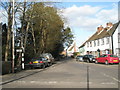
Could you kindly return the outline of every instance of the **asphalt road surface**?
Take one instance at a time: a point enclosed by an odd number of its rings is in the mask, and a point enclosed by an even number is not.
[[[79,62],[75,61],[75,59],[70,59],[63,62],[60,64],[56,64],[50,67],[43,70],[42,71],[31,75],[9,83],[2,85],[3,88],[118,88],[118,84],[120,81],[118,79],[118,65],[113,65],[97,64],[93,63]],[[32,69],[34,70],[29,70],[30,72],[35,71],[40,71],[40,69]]]

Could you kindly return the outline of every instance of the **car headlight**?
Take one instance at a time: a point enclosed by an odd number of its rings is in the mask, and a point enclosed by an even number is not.
[[[89,59],[92,60],[92,58]]]

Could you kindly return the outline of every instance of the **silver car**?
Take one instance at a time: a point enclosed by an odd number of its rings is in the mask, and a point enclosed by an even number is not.
[[[55,61],[53,56],[51,55],[53,54],[48,53],[44,53],[39,56],[46,58],[47,58],[49,66],[51,66],[54,62]]]
[[[80,61],[83,62],[83,56],[80,56],[80,55],[76,57],[76,61]]]
[[[29,62],[29,66],[32,68],[44,68],[48,66],[48,60],[46,58],[42,57],[37,57],[39,58],[34,58]]]

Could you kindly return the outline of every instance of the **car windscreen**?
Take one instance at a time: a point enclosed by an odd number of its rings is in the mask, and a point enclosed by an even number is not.
[[[95,56],[91,55],[88,55],[88,57],[93,58]]]
[[[110,57],[119,57],[115,55],[114,55],[110,55]]]
[[[42,61],[44,59],[40,58],[34,58],[30,61],[38,61],[36,60]]]
[[[82,56],[76,56],[79,57],[84,57]]]

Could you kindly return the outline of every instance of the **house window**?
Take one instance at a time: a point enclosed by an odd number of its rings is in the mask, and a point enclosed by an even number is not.
[[[101,39],[101,45],[104,45],[104,39],[105,38]]]
[[[99,46],[100,42],[99,43],[99,38],[97,41],[97,45]]]
[[[106,44],[109,44],[109,39],[110,41],[109,37],[106,37]]]
[[[92,42],[90,42],[90,47],[92,47]]]
[[[118,43],[120,43],[120,33],[118,33]]]
[[[94,41],[94,46],[96,46],[96,41]]]
[[[87,47],[89,47],[89,42],[87,42]]]

